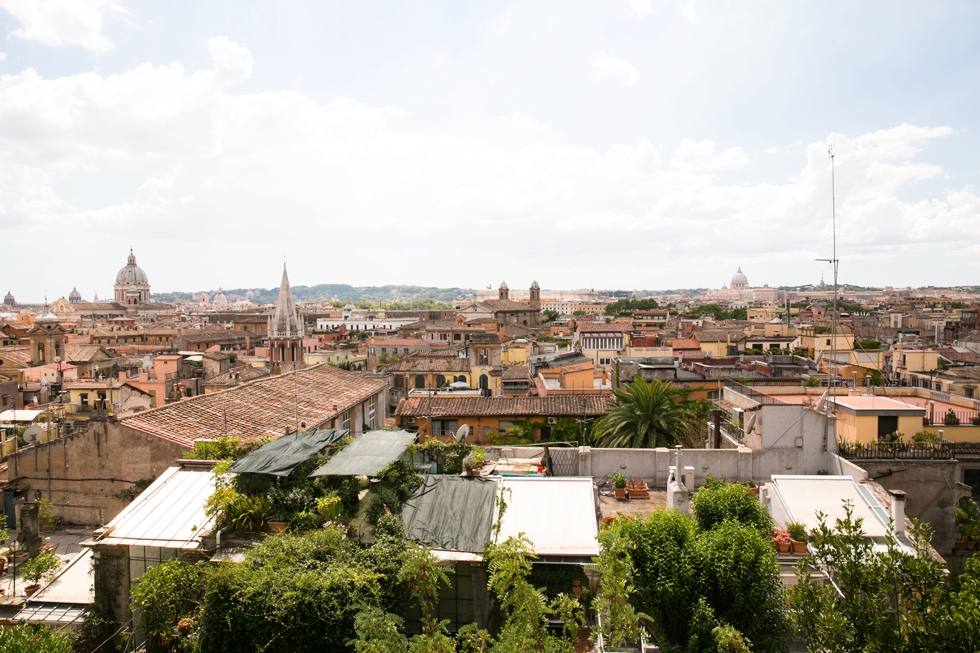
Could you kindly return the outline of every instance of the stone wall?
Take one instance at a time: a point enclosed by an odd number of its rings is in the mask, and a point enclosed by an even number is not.
[[[53,514],[73,523],[96,526],[109,522],[130,502],[123,493],[141,479],[154,478],[175,463],[185,449],[179,445],[135,431],[115,421],[92,421],[87,431],[22,449],[8,458],[8,479],[33,499],[34,490],[40,490],[42,498],[51,498]]]

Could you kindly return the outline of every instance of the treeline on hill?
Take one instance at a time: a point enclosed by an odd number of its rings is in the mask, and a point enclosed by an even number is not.
[[[357,287],[346,284],[319,284],[314,286],[292,285],[292,291],[294,298],[300,301],[308,300],[319,301],[340,298],[345,300],[349,297],[356,302],[386,303],[404,305],[405,308],[431,308],[420,303],[427,301],[450,304],[456,297],[472,297],[475,293],[474,289],[458,288],[445,288],[399,285]],[[274,303],[278,295],[278,287],[269,289],[259,288],[247,288],[225,289],[223,294],[244,296],[251,291],[251,302],[258,304]],[[152,300],[165,302],[194,301],[204,292],[211,297],[217,290],[210,291],[153,293]]]

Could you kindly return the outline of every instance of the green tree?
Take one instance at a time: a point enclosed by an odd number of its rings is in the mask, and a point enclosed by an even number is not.
[[[548,309],[543,311],[542,312],[545,318],[544,322],[551,322],[556,320],[561,316],[557,311]]]
[[[667,510],[657,511],[645,519],[624,520],[622,526],[629,543],[628,553],[635,569],[635,604],[637,609],[649,615],[655,637],[664,651],[745,651],[751,642],[752,651],[779,653],[788,647],[789,631],[777,561],[771,541],[771,529],[767,532],[760,528],[758,513],[744,508],[739,490],[752,496],[744,486],[730,486],[716,482],[699,491],[701,515],[690,516]]]
[[[675,401],[685,393],[672,387],[670,383],[655,380],[650,383],[638,375],[631,384],[614,391],[614,407],[597,421],[593,429],[593,436],[598,446],[611,447],[648,448],[672,446],[676,441],[679,433],[685,429],[691,419],[691,408]]]
[[[898,653],[918,651],[980,651],[980,562],[974,557],[959,580],[960,592],[951,592],[943,563],[932,556],[929,542],[931,534],[927,526],[914,523],[908,534],[911,547],[901,547],[893,537],[886,537],[884,549],[877,548],[875,541],[865,536],[860,518],[854,518],[852,504],[845,503],[845,517],[836,520],[833,527],[828,526],[824,515],[811,535],[816,558],[823,562],[840,591],[815,579],[804,560],[797,566],[798,584],[789,591],[789,603],[798,631],[805,638],[809,650],[829,650],[842,652],[891,651]]]
[[[200,577],[196,567],[181,560],[175,559],[150,568],[134,582],[130,595],[132,608],[139,611],[138,625],[147,636],[147,653],[191,650],[186,634],[178,625],[183,618],[188,617],[195,611],[200,587]]]

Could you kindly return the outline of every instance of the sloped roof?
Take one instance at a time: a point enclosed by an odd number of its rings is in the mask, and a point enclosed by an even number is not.
[[[256,380],[228,389],[187,399],[119,420],[123,426],[191,448],[195,439],[213,437],[229,433],[248,440],[264,436],[276,438],[293,429],[297,421],[305,421],[310,428],[315,428],[382,390],[386,385],[385,380],[368,377],[323,364],[291,373]]]
[[[0,347],[0,360],[6,359],[15,364],[25,366],[29,365],[31,361],[30,347],[23,345],[13,345],[15,346]]]
[[[470,360],[453,356],[426,356],[424,357],[410,357],[384,366],[384,371],[399,373],[417,373],[470,372]]]
[[[77,343],[70,343],[65,345],[65,351],[67,360],[71,362],[86,362],[102,360],[107,360],[111,357],[102,346],[97,344]]]
[[[534,397],[457,397],[444,395],[439,397],[439,417],[500,416],[573,416],[586,415],[597,416],[603,414],[612,408],[613,401],[612,396],[584,395]],[[396,411],[396,416],[428,416],[431,412],[430,402],[424,397],[409,397],[401,401]]]
[[[181,466],[169,468],[103,529],[104,535],[97,540],[98,545],[147,546],[174,549],[195,549],[199,547],[201,534],[208,531],[213,525],[213,519],[205,515],[205,504],[215,489],[215,479],[210,466]]]
[[[526,365],[517,365],[503,369],[502,380],[529,380],[529,367]]]
[[[298,466],[315,456],[325,448],[349,435],[350,431],[346,429],[319,429],[312,432],[300,430],[268,443],[236,461],[229,470],[236,473],[256,473],[280,476],[287,476]]]

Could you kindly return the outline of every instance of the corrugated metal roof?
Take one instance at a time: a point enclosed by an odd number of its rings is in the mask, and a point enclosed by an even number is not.
[[[535,553],[540,555],[591,557],[599,555],[597,512],[592,477],[546,478],[525,478],[507,477],[500,480],[507,506],[502,518],[498,542],[523,532],[533,544]]]
[[[338,476],[375,476],[391,462],[403,455],[409,445],[415,441],[416,435],[405,431],[370,431],[356,438],[327,462],[312,473],[312,477],[333,475]]]
[[[213,519],[205,516],[205,503],[215,490],[214,477],[210,468],[194,467],[170,467],[103,529],[104,534],[97,542],[102,545],[147,546],[174,549],[197,549],[200,544],[200,535],[213,527]]]

